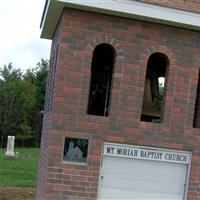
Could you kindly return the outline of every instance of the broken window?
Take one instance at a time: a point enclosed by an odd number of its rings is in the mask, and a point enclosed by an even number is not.
[[[95,115],[104,116],[108,116],[109,108],[110,92],[112,79],[112,75],[115,56],[115,51],[113,47],[111,45],[107,44],[100,44],[94,49],[91,67],[91,71],[90,90],[89,95],[88,110],[88,114]]]
[[[200,128],[200,111],[199,113],[200,109],[199,111],[200,107],[200,69],[199,71],[199,75],[197,89],[196,97],[195,108],[194,112],[193,125],[194,128]]]
[[[145,86],[144,91],[142,108],[141,121],[156,122],[160,122],[161,114],[161,110],[163,102],[163,98],[165,85],[165,81],[166,69],[169,64],[169,60],[168,59],[164,54],[160,53],[154,53],[149,57],[147,65],[147,69],[145,82]]]

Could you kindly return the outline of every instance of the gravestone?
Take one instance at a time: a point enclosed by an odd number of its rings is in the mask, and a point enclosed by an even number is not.
[[[8,136],[7,145],[7,150],[5,154],[7,156],[15,156],[14,150],[14,146],[15,136]]]

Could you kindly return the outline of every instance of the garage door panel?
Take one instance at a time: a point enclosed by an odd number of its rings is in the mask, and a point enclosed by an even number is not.
[[[101,197],[100,199],[105,200],[124,200],[122,199],[130,200],[134,200],[138,199],[145,200],[180,200],[180,196],[178,195],[167,194],[159,193],[160,192],[156,193],[154,192],[146,194],[142,190],[140,191],[134,191],[134,196],[132,190],[121,190],[114,188],[104,188],[103,190],[104,192]]]
[[[112,183],[117,187],[120,183],[120,185],[125,183],[130,186],[134,182],[136,186],[141,187],[139,186],[148,187],[153,187],[153,185],[158,185],[162,184],[163,187],[166,188],[166,191],[177,191],[181,190],[184,185],[185,181],[185,174],[188,166],[184,165],[175,163],[156,162],[152,161],[140,160],[135,160],[123,158],[105,156],[103,163],[104,167],[104,184]],[[184,183],[181,185],[176,185],[177,181]]]
[[[168,176],[163,175],[159,177],[156,173],[155,176],[151,175],[152,176],[148,176],[148,173],[145,177],[145,173],[140,175],[139,173],[136,175],[133,174],[128,176],[127,175],[123,175],[123,178],[121,174],[116,174],[104,173],[104,183],[106,184],[108,178],[108,185],[110,181],[113,180],[113,183],[116,184],[119,182],[116,181],[120,179],[119,183],[122,184],[123,180],[128,183],[128,182],[132,183],[134,181],[138,181],[138,183],[136,184],[142,183],[140,184],[148,183],[149,179],[152,178],[150,182],[153,183],[164,184],[168,185],[169,181],[171,184],[171,188],[173,188],[177,185],[176,182],[173,182],[175,178],[174,179],[173,175],[166,177]],[[183,180],[183,178],[178,179],[181,180]]]
[[[170,182],[174,188],[173,183],[174,179],[179,180],[181,181],[185,175],[183,172],[184,171],[185,173],[186,169],[186,168],[182,170],[177,170],[169,171],[169,174],[163,174],[167,171],[161,171],[161,173],[154,173],[152,170],[150,174],[147,170],[149,169],[142,169],[141,167],[140,171],[136,170],[133,167],[133,172],[130,173],[126,171],[124,173],[123,170],[112,171],[112,169],[108,170],[109,171],[104,171],[104,176],[107,177],[109,176],[109,179],[114,178],[112,179],[116,179],[116,180],[120,178],[120,180],[124,179],[128,181],[132,181],[137,180],[143,182],[145,182],[151,179],[151,182],[165,183],[169,183]],[[122,176],[123,173],[123,178]]]
[[[120,178],[120,180],[119,182],[119,178],[114,178],[109,176],[109,178],[107,178],[105,177],[103,181],[103,187],[110,187],[124,189],[140,191],[138,190],[144,190],[150,192],[160,192],[160,187],[164,188],[162,190],[163,193],[169,193],[170,190],[170,193],[176,194],[181,192],[184,185],[177,187],[177,185],[175,184],[169,184],[169,182],[163,182],[149,181],[137,180],[129,179]],[[112,183],[114,184],[110,184],[110,182]],[[107,180],[108,179],[110,180]]]
[[[102,178],[100,182],[100,199],[104,200],[111,199],[158,199],[179,200],[183,199],[184,193],[185,182],[186,182],[187,165],[177,163],[163,162],[147,160],[125,158],[108,156],[104,156],[102,166]]]

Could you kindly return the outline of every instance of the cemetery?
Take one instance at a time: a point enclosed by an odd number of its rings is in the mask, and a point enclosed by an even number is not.
[[[37,176],[38,157],[39,153],[39,148],[20,148],[14,146],[15,136],[8,136],[7,149],[0,148],[0,199],[5,200],[33,200],[35,197],[35,191]]]

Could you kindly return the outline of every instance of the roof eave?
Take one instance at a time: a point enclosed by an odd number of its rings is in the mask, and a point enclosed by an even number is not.
[[[135,1],[131,1],[131,5],[129,0],[123,0],[123,5],[120,0],[115,0],[117,6],[113,6],[113,0],[107,0],[106,6],[104,2],[101,0],[101,2],[97,0],[95,1],[87,0],[89,1],[69,0],[48,0],[44,9],[43,16],[41,23],[41,30],[42,28],[41,36],[42,38],[51,39],[53,38],[56,27],[61,15],[64,8],[73,8],[93,12],[111,15],[129,18],[139,20],[157,23],[183,28],[200,31],[200,14],[186,11],[182,11],[175,9],[156,5],[152,5]]]

